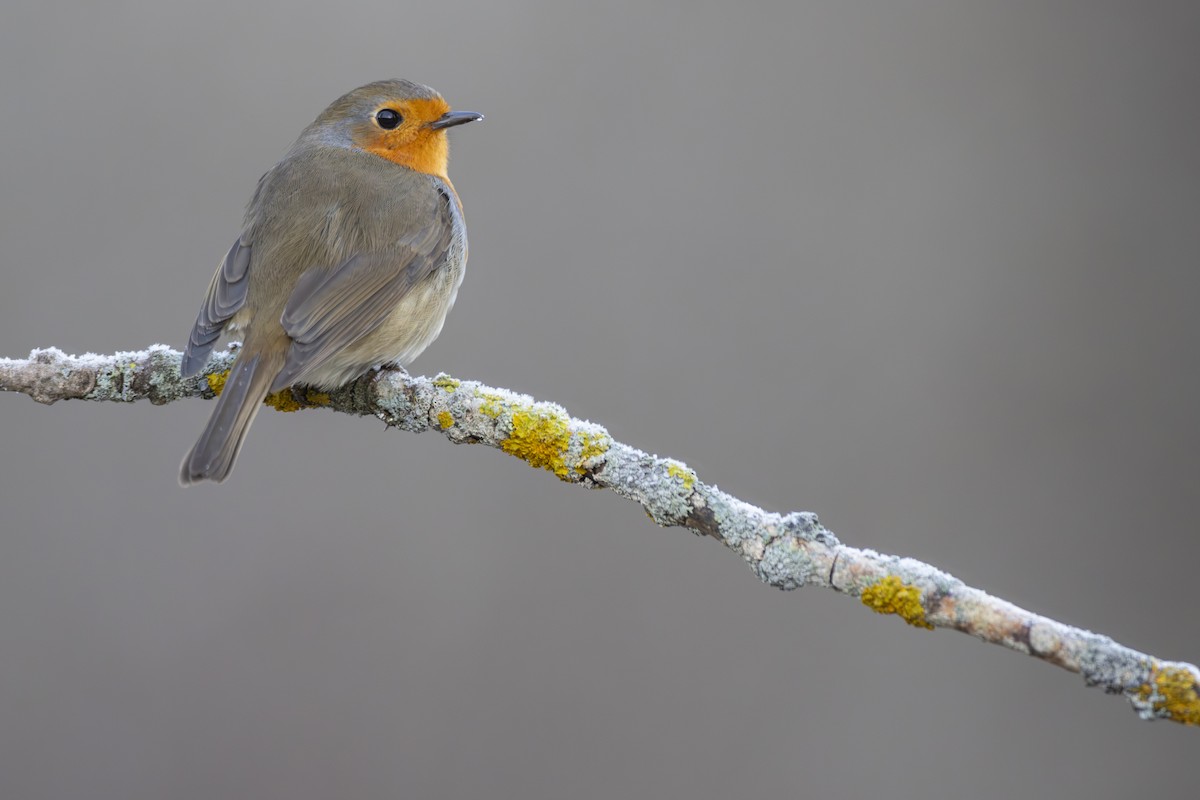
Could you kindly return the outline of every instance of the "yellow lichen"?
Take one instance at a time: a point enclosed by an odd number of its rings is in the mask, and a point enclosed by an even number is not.
[[[503,398],[499,395],[491,393],[480,393],[479,396],[483,402],[481,403],[479,408],[480,412],[490,417],[495,418],[499,417],[502,411]]]
[[[295,411],[305,406],[294,398],[290,389],[286,389],[270,394],[264,399],[264,403],[280,411],[286,412]],[[221,394],[231,371],[227,370],[220,373],[214,373],[206,376],[206,381],[211,390],[217,395]],[[306,396],[309,403],[323,405],[328,404],[330,398],[328,394],[312,391],[308,391]]]
[[[220,373],[213,373],[206,376],[206,382],[215,395],[220,395],[223,389],[230,372],[228,369]]]
[[[512,419],[512,432],[501,444],[502,450],[525,461],[535,468],[543,468],[553,472],[561,478],[566,479],[569,473],[564,457],[570,444],[570,432],[566,419],[559,413],[534,407],[514,412]]]
[[[680,479],[685,489],[689,490],[694,487],[696,476],[692,470],[679,462],[668,461],[667,472],[671,477]]]
[[[913,626],[932,630],[934,626],[925,619],[925,611],[921,603],[921,591],[918,587],[904,583],[898,576],[890,575],[863,589],[861,596],[862,603],[878,613],[889,614],[896,614]]]
[[[1143,701],[1151,702],[1155,711],[1165,712],[1167,717],[1177,722],[1187,725],[1200,725],[1200,688],[1193,673],[1189,670],[1177,667],[1160,667],[1156,665],[1150,674],[1155,686],[1143,685],[1139,687],[1138,694]]]
[[[263,402],[278,411],[287,413],[297,411],[305,406],[295,398],[290,388],[287,388],[267,395]]]
[[[329,405],[331,399],[328,393],[318,391],[306,388],[305,395],[306,402],[310,405],[316,405],[325,406]]]
[[[435,387],[442,389],[448,393],[452,393],[460,387],[461,383],[460,381],[443,374],[441,374],[434,378],[432,382]]]
[[[605,432],[593,433],[581,430],[578,434],[579,442],[579,457],[571,466],[571,470],[577,475],[582,476],[587,474],[598,466],[596,462],[606,454],[611,444],[611,440]]]
[[[599,457],[607,453],[610,445],[610,441],[609,437],[603,434],[592,434],[587,432],[580,434],[581,448],[580,461],[585,462]]]
[[[443,411],[438,414],[438,421],[440,426],[443,430],[449,428],[454,425],[454,417],[447,411]]]
[[[307,388],[303,389],[303,399],[298,399],[295,394],[296,389],[286,388],[277,392],[269,394],[264,400],[264,404],[270,406],[278,411],[288,413],[311,407],[328,405],[330,401],[330,394]]]

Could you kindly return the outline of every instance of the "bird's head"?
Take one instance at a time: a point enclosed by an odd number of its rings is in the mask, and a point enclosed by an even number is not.
[[[455,112],[439,94],[428,87],[406,80],[385,80],[365,85],[348,93],[332,103],[302,134],[298,144],[316,143],[356,148],[417,171],[446,178],[449,152],[447,129],[481,119],[484,115],[465,111]]]

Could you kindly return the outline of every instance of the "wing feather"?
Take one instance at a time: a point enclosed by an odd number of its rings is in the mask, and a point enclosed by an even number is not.
[[[252,250],[251,245],[240,237],[234,243],[215,273],[190,335],[181,364],[181,373],[185,377],[195,374],[202,369],[228,321],[245,303],[249,281],[248,277]]]

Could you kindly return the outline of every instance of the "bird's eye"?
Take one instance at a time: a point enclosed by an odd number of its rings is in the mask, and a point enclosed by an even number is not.
[[[392,130],[399,126],[402,122],[403,118],[399,113],[394,110],[386,108],[378,111],[375,115],[376,122],[382,128],[386,130]]]

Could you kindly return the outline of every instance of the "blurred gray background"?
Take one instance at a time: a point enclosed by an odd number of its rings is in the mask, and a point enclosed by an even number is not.
[[[38,345],[102,352],[184,342],[214,266],[232,239],[255,181],[332,98],[371,79],[409,76],[488,120],[455,131],[451,173],[465,204],[472,243],[468,276],[443,333],[412,370],[474,378],[557,401],[638,447],[687,461],[705,479],[770,510],[812,510],[847,543],[920,558],[1021,605],[1171,659],[1200,660],[1196,605],[1200,288],[1200,8],[1193,2],[780,2],[774,3],[344,2],[313,7],[221,2],[8,3],[0,39],[0,354],[19,358]],[[175,469],[211,410],[207,403],[38,406],[20,395],[0,397],[0,794],[7,798],[744,797],[1161,797],[1194,781],[1197,731],[1138,721],[1123,701],[1085,688],[1078,676],[951,632],[920,633],[830,591],[773,592],[717,543],[653,526],[638,508],[608,493],[574,489],[499,452],[383,430],[380,422],[319,412],[260,415],[230,484],[180,490]]]

